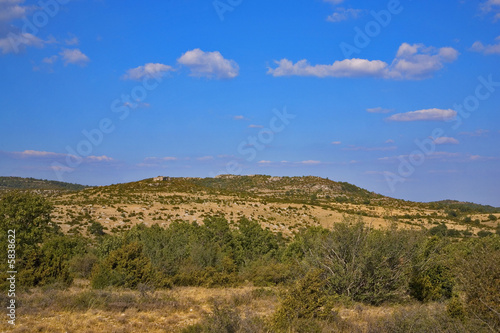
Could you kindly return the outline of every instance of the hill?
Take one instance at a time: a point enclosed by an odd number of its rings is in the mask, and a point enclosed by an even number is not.
[[[32,178],[12,177],[0,177],[0,190],[10,190],[14,189],[23,190],[51,190],[72,191],[76,191],[88,188],[88,186],[57,181],[36,179]]]
[[[53,217],[67,232],[83,233],[91,223],[98,222],[112,232],[129,229],[136,224],[167,226],[174,222],[202,223],[207,216],[221,216],[230,221],[236,221],[243,216],[256,221],[273,232],[291,234],[306,226],[321,226],[329,228],[346,217],[360,219],[375,228],[386,228],[395,223],[406,228],[418,229],[422,228],[431,229],[444,224],[447,228],[458,230],[459,234],[473,234],[485,229],[493,232],[497,225],[498,209],[475,204],[452,202],[442,202],[420,203],[396,199],[377,194],[348,183],[310,176],[300,177],[274,177],[266,175],[238,176],[232,175],[223,175],[213,178],[164,177],[159,180],[152,178],[135,182],[88,188],[76,192],[62,193],[51,197],[56,207]]]

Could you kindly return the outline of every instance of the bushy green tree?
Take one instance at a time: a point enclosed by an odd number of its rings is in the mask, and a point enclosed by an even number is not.
[[[328,287],[325,278],[325,272],[319,269],[316,269],[309,272],[302,278],[297,281],[286,293],[280,303],[279,307],[274,314],[272,320],[273,325],[276,331],[281,332],[285,332],[298,321],[305,319],[312,319],[327,320],[332,318],[336,314],[332,311],[333,303],[333,299],[327,291]]]
[[[26,286],[40,286],[58,282],[66,285],[70,285],[73,279],[70,269],[70,260],[77,255],[85,253],[86,249],[86,244],[85,240],[79,237],[61,235],[50,239],[44,242],[42,246],[34,249],[27,253],[24,265],[19,272],[19,279],[22,284]]]
[[[411,280],[409,285],[410,289],[410,294],[417,299],[424,302],[446,299],[452,296],[454,281],[451,271],[451,262],[449,259],[449,254],[445,250],[448,240],[435,236],[423,241],[419,249],[418,254],[415,258]]]
[[[348,219],[344,222],[335,224],[332,231],[318,239],[319,245],[314,246],[306,257],[306,262],[315,267],[325,270],[328,284],[334,293],[348,297],[354,300],[374,304],[378,304],[406,295],[414,255],[419,242],[422,237],[421,233],[393,228],[386,230],[375,230],[371,229],[361,222]]]
[[[247,263],[263,256],[271,257],[275,256],[279,246],[277,236],[270,231],[262,228],[262,226],[256,221],[252,221],[246,218],[242,218],[237,222],[238,230],[236,240],[241,249],[240,256],[243,261]]]
[[[141,244],[134,242],[125,245],[118,249],[111,252],[103,261],[96,265],[92,274],[92,287],[97,288],[103,288],[109,286],[117,286],[129,288],[134,288],[140,283],[154,283],[155,279],[150,260],[143,253]]]
[[[479,320],[492,331],[496,332],[500,330],[500,236],[493,236],[476,239],[472,239],[456,245],[455,252],[456,260],[453,267],[458,284],[459,289],[464,295],[464,303],[466,312],[469,318],[473,320]]]
[[[84,239],[62,235],[59,227],[52,223],[50,217],[52,206],[47,199],[40,195],[28,192],[9,192],[0,199],[0,241],[3,249],[7,249],[7,230],[15,230],[15,247],[16,257],[15,268],[18,272],[19,285],[26,287],[38,286],[58,282],[68,285],[73,280],[69,268],[69,260],[78,253],[84,253],[86,245]]]
[[[97,237],[105,235],[104,228],[102,224],[96,221],[92,221],[90,225],[87,228],[87,230],[90,235],[97,236]]]
[[[58,226],[52,223],[50,217],[53,208],[51,204],[42,196],[28,192],[9,192],[0,198],[0,239],[4,242],[7,238],[7,230],[15,230],[16,242],[19,246],[16,249],[16,254],[19,259],[23,258],[24,252],[29,251],[40,244],[46,239],[54,235],[61,234]]]

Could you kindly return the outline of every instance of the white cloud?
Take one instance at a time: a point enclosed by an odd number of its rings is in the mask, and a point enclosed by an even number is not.
[[[0,0],[0,50],[3,54],[10,53],[17,53],[28,47],[35,47],[42,48],[45,43],[49,43],[53,41],[45,41],[30,33],[25,32],[21,32],[19,28],[11,22],[20,19],[25,19],[28,13],[38,8],[36,5],[24,6],[24,0]]]
[[[53,157],[64,157],[68,155],[59,153],[43,151],[29,150],[24,150],[26,151],[18,152],[12,152],[13,155],[19,157],[23,158],[36,157],[40,158]]]
[[[488,132],[489,134],[489,130],[481,129],[479,129],[472,132],[460,132],[459,135],[463,135],[475,137],[486,135]]]
[[[273,163],[271,161],[267,160],[262,160],[257,163],[259,164],[268,164]]]
[[[431,174],[452,174],[459,173],[461,172],[455,169],[449,169],[447,170],[429,170],[428,173]]]
[[[397,147],[396,146],[376,147],[370,147],[358,146],[350,145],[349,147],[343,148],[343,150],[348,151],[388,151],[397,149]]]
[[[269,68],[267,73],[276,77],[281,76],[303,76],[326,77],[361,77],[365,76],[382,77],[387,69],[387,63],[379,60],[375,60],[371,61],[363,59],[355,59],[347,59],[340,61],[336,61],[331,65],[310,65],[307,60],[301,60],[294,64],[293,62],[287,59],[283,59],[275,62],[279,66],[275,68]]]
[[[51,170],[56,171],[71,172],[75,170],[76,169],[72,168],[63,165],[57,166],[59,165],[53,165],[48,168]]]
[[[312,165],[317,165],[322,163],[321,161],[315,160],[307,160],[299,162],[298,161],[299,164]]]
[[[431,158],[432,157],[442,159],[440,158],[445,158],[460,157],[461,155],[460,153],[454,152],[456,153],[450,152],[441,151],[437,151],[433,153],[427,158]]]
[[[437,49],[433,47],[427,47],[422,44],[415,44],[411,45],[407,43],[403,43],[398,50],[396,57],[392,63],[388,76],[397,79],[420,79],[430,77],[435,72],[443,68],[444,64],[455,61],[460,53],[451,47],[445,47]]]
[[[79,40],[78,37],[74,36],[70,38],[69,38],[64,41],[66,45],[77,45],[79,44]]]
[[[333,145],[340,145],[341,143],[341,141],[334,141],[330,143]]]
[[[500,158],[496,157],[493,157],[477,155],[470,155],[469,158],[472,161],[484,161],[493,160],[497,160]]]
[[[441,151],[437,151],[426,156],[426,159],[432,160],[447,161],[452,160],[457,161],[457,159],[461,158],[463,154],[457,153],[447,152]],[[398,155],[396,156],[389,156],[378,158],[379,161],[385,161],[394,162],[399,161],[403,159],[407,160],[408,159],[410,155]]]
[[[78,49],[64,49],[58,54],[60,54],[65,65],[72,64],[80,65],[81,66],[85,66],[90,60],[89,58]]]
[[[351,18],[355,19],[358,18],[362,10],[358,9],[348,8],[344,8],[340,7],[336,9],[334,13],[327,17],[327,21],[337,23],[335,22],[340,22],[345,21]]]
[[[486,55],[496,54],[500,54],[500,36],[495,39],[497,41],[495,44],[491,44],[485,45],[480,41],[478,41],[474,42],[470,49],[470,50],[474,52],[478,52],[482,53]]]
[[[26,14],[29,8],[26,6],[20,6],[19,4],[24,2],[24,0],[0,0],[0,22],[3,21],[7,22],[16,19],[23,18]]]
[[[439,137],[435,139],[434,138],[433,142],[438,145],[447,144],[459,144],[459,142],[457,139],[450,137]]]
[[[385,141],[386,144],[390,144],[395,143],[395,141],[391,139],[389,139]]]
[[[87,160],[93,162],[109,162],[114,161],[114,159],[105,155],[99,156],[95,156],[91,155],[86,157]]]
[[[151,106],[149,103],[143,102],[124,102],[123,105],[124,106],[128,107],[132,109],[141,108],[147,108]]]
[[[366,109],[367,112],[372,113],[389,113],[393,111],[394,111],[394,109],[390,109],[379,107],[375,107],[377,108],[370,108]]]
[[[162,161],[160,160],[167,161],[175,161],[180,159],[177,157],[168,156],[166,157],[147,157],[146,156],[145,161]]]
[[[494,21],[496,21],[500,19],[500,0],[489,0],[485,1],[480,4],[480,9],[485,13],[494,13]]]
[[[262,128],[265,126],[253,124],[251,124],[247,127],[252,128]]]
[[[6,37],[0,39],[0,48],[3,54],[10,53],[14,53],[19,52],[20,48],[31,46],[39,48],[42,48],[46,42],[39,38],[29,33],[14,33],[10,32]]]
[[[43,63],[52,64],[56,62],[58,60],[58,56],[56,55],[54,55],[50,57],[45,57],[42,61]]]
[[[148,63],[143,66],[139,66],[128,70],[126,72],[122,77],[122,79],[127,80],[140,80],[146,78],[155,78],[162,77],[166,73],[175,70],[170,66],[159,63]]]
[[[246,118],[242,115],[235,115],[234,117],[233,115],[233,120],[246,120]]]
[[[54,160],[63,159],[69,157],[78,158],[75,156],[70,154],[45,151],[29,150],[26,150],[18,152],[6,152],[10,155],[18,158],[29,159],[47,159]],[[86,162],[109,162],[114,161],[114,159],[105,155],[99,156],[90,155],[82,159]]]
[[[426,109],[408,112],[395,114],[387,118],[387,120],[394,121],[402,122],[413,121],[443,121],[447,120],[452,119],[456,116],[457,112],[453,110],[449,109],[441,109],[433,108],[431,109]]]
[[[396,56],[390,65],[382,60],[371,60],[354,58],[337,61],[330,65],[312,65],[305,59],[299,61],[295,63],[285,58],[275,62],[278,66],[275,68],[268,68],[267,74],[275,76],[303,76],[326,77],[371,77],[389,79],[423,79],[429,77],[444,66],[444,63],[456,61],[459,52],[450,47],[437,48],[431,47],[427,47],[422,44],[411,44],[403,43],[398,50]]]
[[[197,158],[197,160],[202,161],[214,160],[213,159],[215,158],[212,156],[205,156]]]
[[[197,48],[187,52],[177,59],[178,63],[187,67],[191,70],[190,76],[222,79],[232,79],[239,75],[239,65],[233,60],[225,59],[219,51],[209,52],[205,52]]]

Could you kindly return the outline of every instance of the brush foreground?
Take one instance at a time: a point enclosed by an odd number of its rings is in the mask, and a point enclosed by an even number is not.
[[[451,201],[422,204],[387,198],[350,185],[313,177],[226,176],[213,179],[163,179],[78,190],[6,191],[0,195],[0,247],[14,259],[2,261],[0,273],[1,304],[15,303],[15,325],[9,324],[7,315],[0,324],[1,331],[32,332],[278,332],[494,332],[500,330],[500,228],[497,222],[500,211],[493,207]]]

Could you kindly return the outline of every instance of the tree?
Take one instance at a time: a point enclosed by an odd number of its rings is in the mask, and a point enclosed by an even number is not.
[[[415,259],[412,276],[409,285],[410,291],[410,295],[422,302],[432,301],[450,298],[454,287],[454,282],[450,267],[450,262],[446,260],[449,255],[445,250],[449,240],[434,236],[422,243]]]
[[[457,245],[459,250],[456,253],[456,261],[454,269],[459,286],[465,297],[465,309],[470,319],[479,320],[493,332],[500,332],[500,237],[496,236],[492,236],[482,238],[470,240],[462,244]]]
[[[17,270],[19,274],[20,286],[28,287],[48,284],[54,282],[62,282],[68,285],[72,280],[67,266],[68,253],[67,244],[61,241],[51,242],[52,239],[62,236],[60,228],[51,222],[50,215],[53,207],[43,196],[28,192],[17,192],[8,192],[0,200],[0,247],[6,251],[7,249],[15,251],[15,260],[9,268]],[[7,269],[2,269],[0,276],[1,281],[5,281],[5,276]],[[15,242],[9,242],[14,240],[6,235],[15,235]],[[7,261],[3,261],[2,266],[6,265]]]
[[[324,270],[328,285],[332,292],[336,294],[346,296],[354,300],[374,304],[378,304],[404,295],[407,291],[414,255],[421,237],[420,233],[411,231],[391,229],[382,231],[369,229],[361,220],[346,219],[345,222],[335,224],[332,231],[318,240],[320,246],[313,246],[306,258],[312,266]]]
[[[100,263],[96,266],[92,274],[92,279],[91,283],[93,288],[102,288],[108,286],[120,286],[130,288],[134,288],[140,283],[145,283],[154,282],[154,275],[150,260],[143,254],[142,245],[136,242],[125,245],[118,249],[113,251]]]
[[[95,236],[101,236],[105,235],[104,228],[101,223],[94,221],[92,221],[91,226],[90,224],[87,228],[88,233]]]
[[[303,278],[298,280],[287,292],[281,302],[279,307],[273,316],[272,323],[276,331],[291,331],[290,327],[302,320],[313,319],[327,320],[332,318],[335,314],[332,310],[334,297],[329,296],[327,290],[327,285],[325,280],[324,271],[318,269],[314,269],[306,274]]]
[[[271,256],[275,253],[278,248],[278,241],[275,235],[271,231],[263,229],[259,223],[255,221],[251,221],[246,218],[241,218],[238,222],[238,230],[237,241],[238,241],[242,251],[241,256],[244,261],[249,261],[254,260],[268,254]]]
[[[16,247],[16,257],[23,258],[24,253],[37,246],[49,237],[60,234],[59,227],[51,222],[50,215],[52,211],[52,206],[44,197],[28,192],[17,192],[9,192],[0,199],[0,238],[3,242],[8,238],[6,237],[8,230],[15,230],[16,244],[23,244]]]
[[[19,279],[23,285],[30,286],[41,286],[56,282],[66,285],[70,285],[73,280],[73,277],[70,271],[70,260],[77,255],[85,254],[86,248],[86,244],[85,240],[79,237],[69,236],[58,236],[45,241],[41,247],[34,249],[27,253],[25,263],[23,268],[19,273]]]

